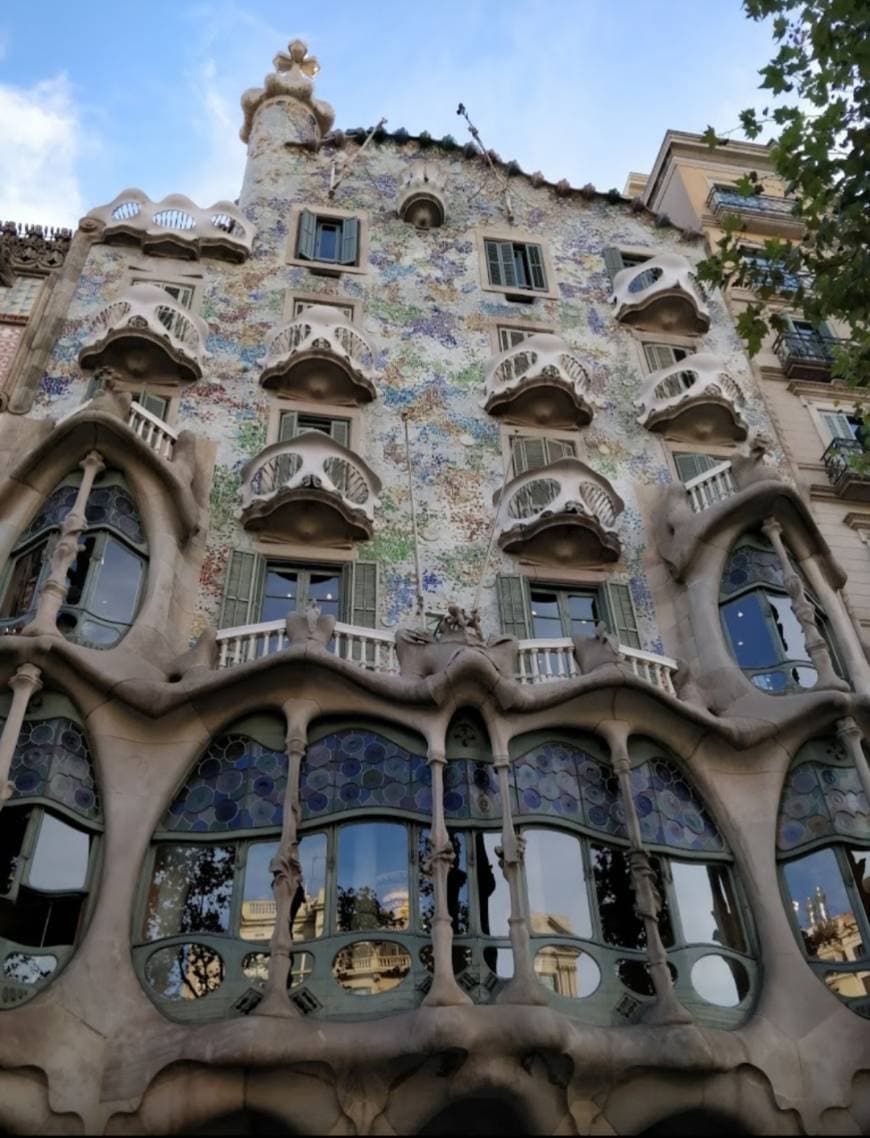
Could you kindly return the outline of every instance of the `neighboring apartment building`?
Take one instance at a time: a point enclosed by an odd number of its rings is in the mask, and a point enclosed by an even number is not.
[[[333,131],[333,110],[313,93],[317,64],[297,40],[242,102],[249,161],[239,199],[203,209],[179,195],[157,203],[132,189],[82,219],[25,351],[11,365],[0,427],[2,546],[0,677],[8,684],[0,746],[0,1127],[19,1133],[515,1133],[830,1132],[870,1128],[870,809],[868,663],[842,593],[844,576],[823,526],[805,503],[721,295],[704,295],[692,272],[702,244],[621,197],[552,184],[450,139]]]
[[[870,644],[870,476],[853,471],[850,459],[864,453],[862,422],[863,390],[851,390],[832,376],[836,345],[848,337],[850,329],[831,320],[815,328],[782,299],[778,306],[787,323],[787,330],[768,337],[752,364],[770,415],[774,422],[796,484],[850,580],[844,593],[865,645]],[[702,231],[712,248],[722,235],[721,221],[727,213],[739,216],[744,226],[742,244],[764,263],[763,244],[768,237],[799,241],[802,223],[794,217],[782,180],[775,174],[769,146],[736,140],[712,149],[698,135],[667,131],[649,176],[630,174],[625,192],[640,196],[646,206],[681,227]],[[757,171],[759,194],[746,198],[734,189],[739,178],[750,171]],[[735,314],[753,298],[750,291],[732,286],[726,299]],[[784,280],[785,289],[797,283]]]

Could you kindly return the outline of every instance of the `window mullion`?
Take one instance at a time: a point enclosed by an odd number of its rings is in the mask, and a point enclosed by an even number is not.
[[[339,933],[337,918],[337,868],[338,838],[339,824],[328,827],[327,834],[327,853],[326,876],[325,905],[326,909],[323,938],[333,936]]]
[[[104,531],[99,531],[95,536],[94,545],[80,599],[76,607],[82,610],[96,615],[97,611],[91,602],[96,600],[96,594],[102,566],[108,534]],[[91,534],[87,530],[82,536],[83,540]]]
[[[590,840],[587,836],[577,835],[580,839],[582,865],[584,878],[583,885],[586,890],[588,909],[590,916],[591,938],[596,944],[604,945],[603,931],[602,931],[592,868],[590,848]]]
[[[244,890],[244,883],[247,865],[247,854],[252,840],[235,842],[234,847],[234,867],[233,888],[228,925],[228,936],[240,937],[241,909]]]

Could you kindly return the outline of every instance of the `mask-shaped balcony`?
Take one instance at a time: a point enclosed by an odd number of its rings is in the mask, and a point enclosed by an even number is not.
[[[499,511],[499,543],[504,552],[539,563],[566,565],[594,565],[616,561],[620,554],[620,542],[615,527],[615,519],[625,506],[607,480],[578,459],[566,458],[541,468],[525,472],[508,483],[493,499]]]
[[[234,262],[242,262],[250,255],[255,232],[253,224],[244,217],[236,206],[226,201],[220,201],[208,209],[201,209],[184,195],[172,194],[155,204],[139,189],[128,189],[119,194],[112,202],[90,211],[85,220],[92,219],[103,226],[102,239],[107,242],[120,241],[135,242],[147,253],[196,258],[209,253]]]
[[[618,321],[639,329],[687,334],[699,334],[707,331],[710,325],[710,316],[701,291],[688,260],[679,254],[664,251],[641,263],[627,267],[618,272],[613,280],[615,315]]]
[[[271,445],[246,464],[242,471],[241,518],[246,529],[282,541],[306,542],[317,545],[344,546],[372,537],[375,504],[382,484],[365,462],[349,450],[319,431],[308,431],[291,440]]]
[[[126,289],[122,296],[108,304],[97,313],[79,353],[79,362],[83,368],[112,367],[130,378],[163,380],[173,378],[181,382],[195,382],[202,378],[207,326],[201,318],[184,309],[162,288],[149,284],[135,284]]]
[[[649,376],[635,405],[642,411],[637,421],[649,430],[679,441],[741,442],[747,437],[747,426],[742,416],[744,397],[740,387],[727,372],[721,358],[707,353],[696,353]]]
[[[552,334],[536,334],[503,352],[491,361],[486,371],[484,408],[491,415],[505,418],[512,422],[541,425],[568,429],[589,424],[594,413],[589,398],[589,378],[581,363],[560,337]]]
[[[369,402],[377,396],[372,376],[373,354],[364,336],[350,324],[339,309],[324,305],[316,305],[305,309],[297,318],[280,328],[269,340],[260,378],[262,386],[286,396],[350,405]]]

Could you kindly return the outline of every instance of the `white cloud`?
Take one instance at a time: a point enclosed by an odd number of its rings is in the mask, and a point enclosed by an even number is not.
[[[195,124],[204,143],[204,157],[197,156],[197,168],[191,180],[186,182],[184,190],[199,206],[206,207],[219,200],[234,200],[239,194],[246,158],[246,148],[239,138],[241,115],[238,105],[238,98],[231,100],[225,90],[225,81],[220,80],[216,61],[211,57],[202,63],[191,79],[191,86],[196,102]]]
[[[79,111],[67,75],[61,74],[26,89],[0,84],[0,188],[0,219],[74,227],[85,210],[76,166],[82,149],[82,131]]]

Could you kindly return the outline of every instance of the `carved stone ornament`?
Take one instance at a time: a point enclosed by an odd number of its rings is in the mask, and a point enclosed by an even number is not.
[[[328,132],[334,121],[335,115],[330,103],[313,98],[314,86],[312,79],[319,71],[319,64],[315,57],[308,56],[307,44],[298,39],[289,43],[287,51],[280,51],[272,61],[276,70],[265,77],[263,87],[246,89],[241,98],[241,104],[244,115],[244,122],[240,131],[241,141],[248,142],[256,113],[260,106],[270,99],[282,97],[292,98],[308,106],[316,121],[321,134]]]
[[[396,653],[402,676],[422,678],[443,672],[462,652],[469,651],[482,654],[506,678],[514,677],[517,642],[512,636],[494,636],[484,641],[481,632],[479,614],[475,609],[469,615],[455,603],[447,605],[447,612],[441,619],[434,633],[419,629],[398,629],[395,634]]]
[[[9,287],[13,282],[13,274],[21,273],[45,274],[63,266],[73,235],[69,229],[26,225],[13,222],[6,222],[0,225],[0,284]]]
[[[329,644],[334,631],[336,620],[333,615],[323,615],[318,605],[310,600],[304,612],[289,613],[286,618],[286,627],[288,647],[293,647],[308,643],[315,644],[324,647]]]
[[[574,653],[580,672],[585,675],[610,665],[618,665],[620,661],[620,655],[618,649],[608,633],[605,625],[599,621],[595,628],[595,633],[592,637],[584,636],[573,636]]]

